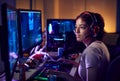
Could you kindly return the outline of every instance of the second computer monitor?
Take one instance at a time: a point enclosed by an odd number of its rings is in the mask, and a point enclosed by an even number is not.
[[[35,10],[23,9],[19,9],[18,12],[19,25],[20,35],[20,41],[22,46],[21,47],[22,49],[21,50],[23,53],[26,52],[30,51],[34,46],[39,45],[42,41],[42,23],[41,19],[42,21],[41,15],[42,17],[41,12],[40,10]]]
[[[73,19],[47,19],[47,51],[49,52],[53,51],[51,52],[57,52],[59,47],[63,47],[63,49],[65,45],[68,40],[67,39],[67,38],[69,34],[69,33],[73,33],[74,35],[73,31],[75,27],[75,20]],[[72,39],[72,36],[71,37]]]

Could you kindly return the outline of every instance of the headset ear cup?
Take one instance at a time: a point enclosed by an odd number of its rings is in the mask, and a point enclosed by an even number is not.
[[[97,26],[94,26],[93,31],[93,37],[96,37],[98,33],[100,30],[101,29]]]

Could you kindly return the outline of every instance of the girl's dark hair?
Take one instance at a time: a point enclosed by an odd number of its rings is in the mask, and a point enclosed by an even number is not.
[[[84,12],[83,12],[79,15],[77,16],[75,20],[79,19],[80,18],[84,21],[85,21],[88,26],[90,27],[91,31],[92,35],[93,34],[93,30],[94,26],[98,26],[99,27],[99,31],[95,37],[94,38],[98,39],[96,40],[101,40],[104,34],[104,27],[105,23],[104,25],[104,20],[102,16],[100,14],[92,12],[86,11]]]

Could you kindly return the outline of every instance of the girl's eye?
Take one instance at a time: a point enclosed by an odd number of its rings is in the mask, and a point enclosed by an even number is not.
[[[86,24],[82,24],[78,26],[75,26],[75,29],[78,29],[76,28],[81,29],[86,29],[88,26]]]

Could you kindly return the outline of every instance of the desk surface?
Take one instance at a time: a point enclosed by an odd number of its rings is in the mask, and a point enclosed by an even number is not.
[[[56,63],[52,62],[54,63],[49,63],[45,61],[44,62],[39,64],[39,66],[34,69],[29,69],[29,70],[25,72],[25,75],[26,81],[29,81],[39,74],[45,67],[48,69],[52,69],[50,68],[55,69],[57,68],[58,70],[59,66],[62,67],[62,66],[68,69],[67,70],[67,71],[64,72],[70,72],[70,71],[72,67],[72,65],[66,65],[62,64],[62,65],[57,62]],[[14,74],[14,78],[15,80],[19,80],[19,76],[20,74],[15,72]],[[58,67],[57,65],[58,63]],[[62,69],[64,69],[63,67]],[[47,66],[47,64],[48,64],[48,65]],[[56,65],[55,66],[55,64],[56,64]],[[61,70],[60,69],[60,71],[61,71]]]
[[[44,63],[41,63],[38,67],[33,69],[29,69],[29,70],[25,72],[25,79],[28,80],[32,75],[33,77],[34,73],[38,71],[46,62],[42,62]],[[14,75],[14,77],[12,77],[16,80],[19,80],[20,76],[20,72],[15,72]]]

